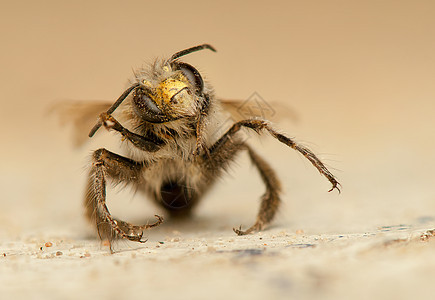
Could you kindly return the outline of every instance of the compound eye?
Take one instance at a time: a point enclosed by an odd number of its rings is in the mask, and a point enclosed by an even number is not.
[[[179,70],[184,74],[195,89],[196,93],[201,93],[203,89],[204,83],[202,78],[199,72],[192,66],[186,63],[180,62],[176,62],[171,66],[177,70]]]
[[[133,96],[134,108],[137,114],[138,114],[147,121],[155,123],[159,123],[167,121],[167,117],[158,107],[155,103],[149,96],[146,90],[142,88],[137,88]]]

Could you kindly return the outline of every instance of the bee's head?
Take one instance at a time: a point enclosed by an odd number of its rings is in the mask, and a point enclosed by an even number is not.
[[[164,61],[161,65],[155,65],[159,72],[153,72],[154,74],[158,73],[158,75],[153,76],[152,80],[146,79],[141,79],[139,84],[134,90],[132,101],[134,110],[136,114],[147,122],[156,123],[161,123],[176,120],[181,118],[195,116],[198,110],[203,104],[205,96],[203,92],[204,88],[204,82],[199,72],[193,66],[177,60],[180,56],[206,48],[215,51],[211,46],[206,44],[178,52],[172,56],[169,60]]]
[[[195,115],[201,103],[203,96],[204,83],[200,74],[192,65],[176,61],[163,65],[159,79],[155,81],[142,80],[139,86],[134,90],[133,97],[133,103],[134,111],[142,118],[146,121],[153,123],[161,123]]]
[[[197,51],[205,49],[216,51],[213,47],[207,44],[203,44],[198,46],[193,47],[177,52],[160,65],[155,65],[150,80],[142,79],[128,88],[115,102],[107,111],[107,115],[113,113],[122,102],[133,92],[133,107],[136,114],[147,122],[156,123],[161,123],[176,120],[185,117],[194,116],[198,109],[207,105],[208,100],[203,91],[204,85],[202,78],[198,71],[191,65],[178,61],[178,58],[187,54]],[[89,137],[92,137],[101,126],[102,122],[100,121],[90,130]]]

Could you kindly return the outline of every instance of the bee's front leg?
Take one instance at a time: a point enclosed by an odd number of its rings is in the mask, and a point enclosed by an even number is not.
[[[154,152],[159,150],[165,143],[165,142],[155,135],[151,136],[144,136],[134,133],[130,131],[126,128],[121,125],[113,116],[105,112],[100,115],[100,120],[104,127],[108,130],[114,130],[120,133],[123,137],[123,139],[127,139],[130,142],[136,147],[144,151],[150,152]]]
[[[114,117],[106,112],[102,113],[101,113],[99,117],[102,124],[107,130],[114,130],[119,132],[122,134],[124,130],[126,130]]]

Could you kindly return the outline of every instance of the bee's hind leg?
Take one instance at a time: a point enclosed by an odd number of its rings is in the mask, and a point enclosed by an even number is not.
[[[255,231],[259,231],[263,229],[265,225],[266,225],[272,221],[279,207],[281,201],[279,195],[281,191],[281,184],[274,171],[265,160],[258,155],[253,149],[246,145],[246,149],[247,149],[251,160],[258,170],[262,179],[266,186],[266,190],[261,200],[261,204],[255,224],[246,230],[241,230],[241,226],[239,229],[233,228],[234,232],[238,235],[245,235]]]
[[[106,204],[106,179],[110,178],[115,184],[120,183],[128,183],[137,182],[140,177],[140,172],[143,167],[143,165],[132,160],[113,153],[105,149],[99,149],[94,152],[92,159],[92,166],[90,171],[84,205],[86,210],[86,215],[89,220],[96,222],[97,231],[102,240],[108,240],[111,246],[111,241],[118,237],[125,238],[132,241],[142,242],[143,230],[157,226],[162,223],[163,219],[159,216],[155,216],[158,220],[154,223],[137,226],[114,218],[110,213]]]
[[[241,228],[237,229],[233,229],[236,234],[243,235],[256,231],[260,231],[268,224],[272,221],[279,207],[281,201],[279,196],[281,189],[281,185],[274,171],[265,160],[258,155],[254,150],[238,138],[233,135],[238,131],[229,131],[217,142],[209,149],[208,153],[204,154],[204,158],[208,164],[209,171],[214,174],[221,168],[226,169],[228,164],[240,150],[247,150],[251,160],[258,170],[262,179],[266,186],[266,190],[262,198],[260,207],[255,224],[246,230],[244,232]]]

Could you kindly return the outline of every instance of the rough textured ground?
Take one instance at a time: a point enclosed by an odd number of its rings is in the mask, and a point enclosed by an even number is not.
[[[222,298],[258,299],[266,297],[289,299],[288,297],[334,299],[408,299],[416,296],[430,298],[435,265],[433,259],[435,247],[433,232],[404,226],[383,227],[371,232],[347,234],[307,234],[299,230],[295,232],[277,229],[246,237],[235,237],[227,232],[212,230],[192,234],[192,228],[182,226],[180,230],[161,230],[158,237],[151,238],[146,245],[117,245],[123,249],[112,255],[92,239],[83,239],[67,234],[32,235],[1,243],[6,256],[1,258],[1,291],[9,298],[57,299],[124,298],[154,297],[187,299]]]
[[[433,298],[435,228],[434,155],[435,137],[434,120],[435,21],[433,1],[365,1],[355,2],[331,1],[298,2],[294,1],[192,3],[188,1],[109,3],[85,2],[29,1],[25,3],[3,3],[0,15],[0,87],[0,299],[118,299],[122,298],[197,299],[418,299]],[[205,41],[218,48],[218,53],[204,52],[186,58],[213,82],[219,96],[229,99],[249,99],[255,92],[278,113],[272,118],[281,130],[308,146],[326,162],[342,183],[342,193],[326,193],[330,187],[311,165],[291,150],[268,137],[260,140],[250,134],[249,141],[276,170],[283,183],[283,206],[272,226],[260,233],[238,238],[232,231],[232,227],[252,225],[264,187],[244,154],[201,204],[192,219],[179,223],[167,219],[161,226],[146,233],[149,242],[142,244],[120,241],[115,245],[116,253],[111,255],[107,247],[101,244],[83,216],[82,201],[88,158],[92,150],[102,147],[118,152],[117,137],[106,138],[104,130],[81,148],[73,149],[70,128],[60,126],[55,116],[46,114],[50,105],[68,99],[117,99],[132,73],[131,68],[150,60]],[[109,208],[118,217],[138,223],[153,219],[154,214],[165,214],[138,194],[134,195],[128,190],[109,190]],[[272,103],[279,103],[289,109],[284,111]]]

